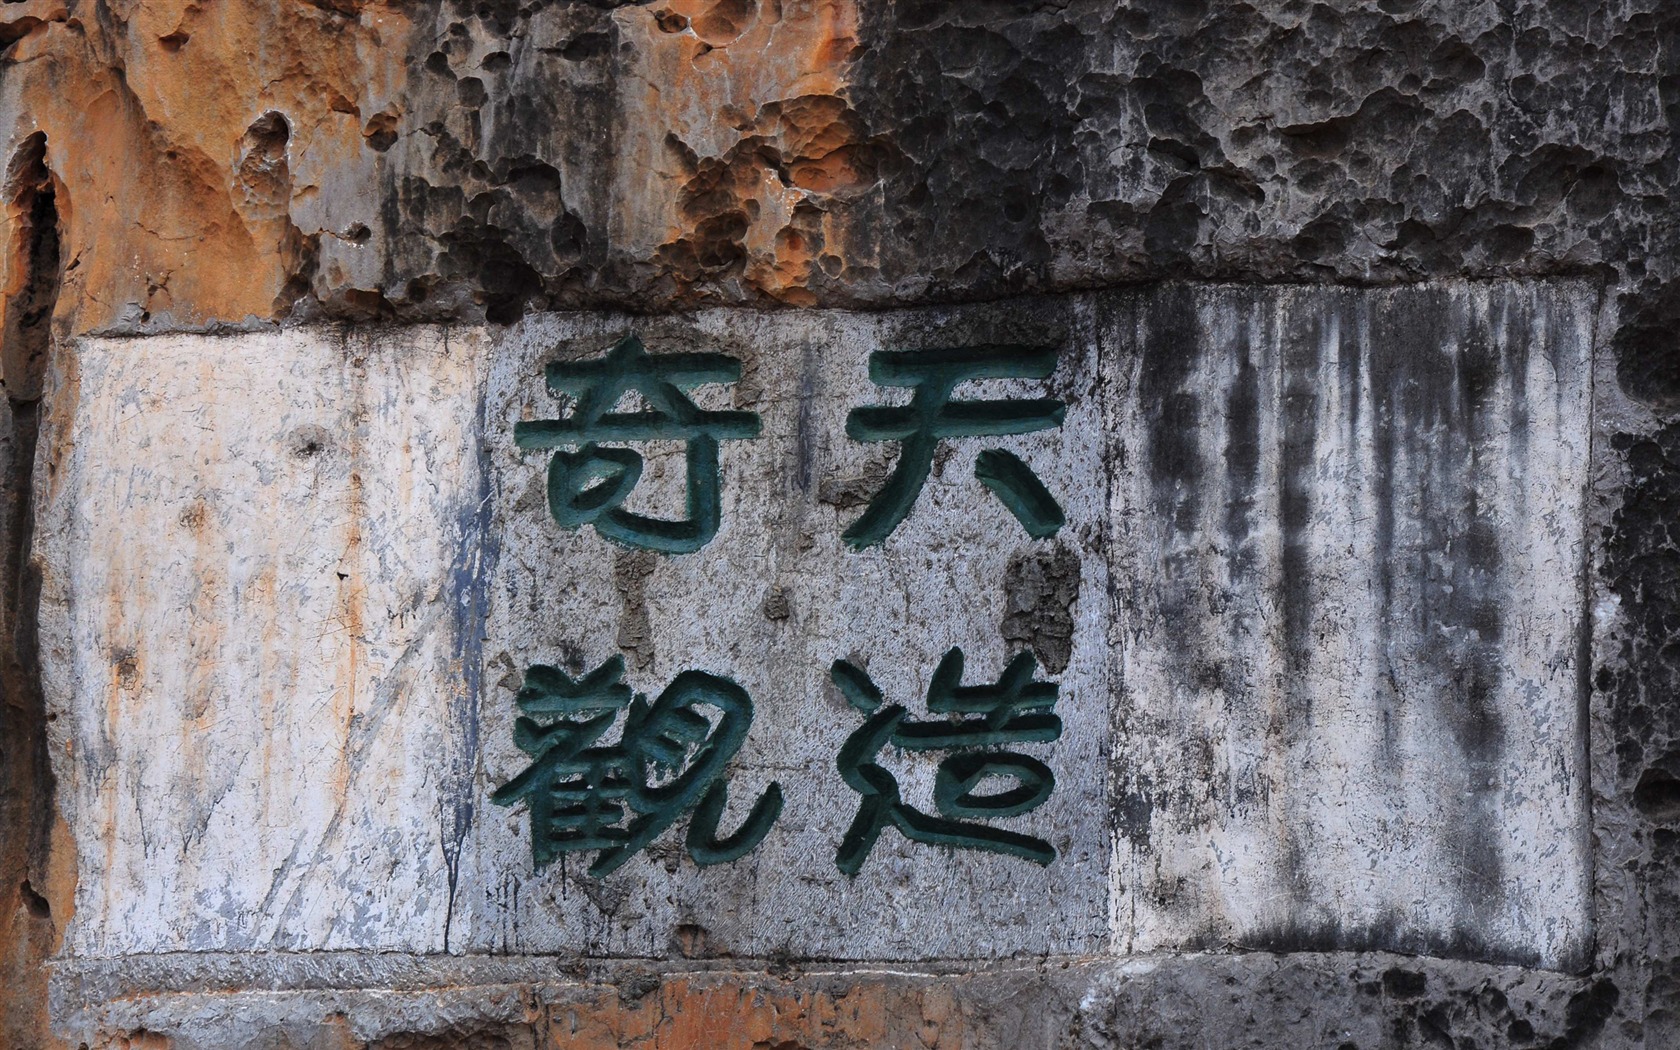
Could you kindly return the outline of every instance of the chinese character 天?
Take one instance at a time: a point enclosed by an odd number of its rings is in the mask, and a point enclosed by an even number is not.
[[[721,521],[719,441],[757,438],[761,424],[757,413],[700,409],[687,394],[699,385],[733,383],[741,377],[741,362],[725,355],[709,353],[650,354],[633,334],[619,341],[601,360],[550,363],[546,372],[549,390],[575,398],[574,410],[565,418],[519,422],[515,427],[515,443],[522,449],[555,449],[548,466],[547,491],[550,512],[560,525],[572,531],[591,523],[602,536],[622,545],[673,554],[697,551],[714,537]],[[686,517],[679,519],[654,518],[630,512],[623,505],[641,477],[645,460],[636,450],[606,443],[657,441],[677,440],[686,443]],[[627,394],[639,395],[646,408],[618,412],[619,401]]]
[[[844,533],[845,540],[858,549],[881,544],[908,516],[928,476],[940,441],[947,438],[1025,434],[1061,426],[1066,406],[1055,398],[953,400],[954,387],[972,380],[1018,378],[1045,379],[1054,371],[1058,352],[1052,347],[988,345],[959,348],[871,353],[869,375],[877,385],[912,388],[912,398],[907,406],[874,405],[853,409],[846,422],[847,435],[858,442],[900,442],[899,459],[892,474],[861,515]],[[1061,507],[1026,463],[1009,451],[994,448],[983,451],[976,459],[975,476],[1002,501],[1033,538],[1053,536],[1065,521]]]
[[[694,670],[681,672],[651,704],[623,683],[624,660],[616,655],[594,671],[575,679],[558,668],[538,664],[529,668],[515,701],[523,714],[514,725],[515,744],[533,760],[525,770],[494,792],[491,801],[503,806],[525,801],[530,807],[533,863],[538,870],[568,852],[598,851],[588,873],[599,878],[613,872],[686,814],[691,814],[685,845],[693,861],[702,866],[733,861],[757,847],[780,815],[783,802],[779,784],[769,784],[735,834],[720,839],[717,829],[727,802],[726,768],[742,745],[752,721],[753,705],[746,691],[728,679]],[[626,717],[618,743],[600,743],[622,714]],[[716,712],[715,720],[702,713],[708,707]]]
[[[888,705],[868,674],[843,659],[832,664],[831,679],[849,703],[869,717],[844,743],[836,764],[845,783],[861,796],[860,807],[836,854],[837,865],[847,876],[858,873],[882,831],[891,826],[916,843],[1004,853],[1048,866],[1057,854],[1046,841],[980,822],[1023,814],[1044,804],[1054,789],[1054,774],[1042,761],[1015,751],[990,750],[998,746],[1056,741],[1063,723],[1051,710],[1058,697],[1058,684],[1035,680],[1034,656],[1024,652],[1012,659],[995,685],[962,686],[963,654],[953,647],[942,659],[929,684],[926,700],[930,713],[965,717],[913,721],[904,705]],[[934,787],[935,817],[904,803],[896,778],[876,760],[888,744],[907,751],[954,751],[938,766]],[[1011,788],[981,794],[975,790],[991,777],[1015,781]]]

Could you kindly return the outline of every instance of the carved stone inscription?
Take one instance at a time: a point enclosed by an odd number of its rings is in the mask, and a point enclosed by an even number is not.
[[[82,867],[68,959],[185,950],[387,950],[664,956],[696,942],[734,956],[923,959],[1225,947],[1383,948],[1570,967],[1590,943],[1579,655],[1592,292],[1571,284],[1490,284],[1373,290],[1188,287],[891,314],[709,312],[682,319],[557,314],[496,331],[405,330],[348,341],[329,331],[82,341],[70,456],[44,498],[45,668],[60,735],[57,762]]]
[[[597,950],[633,955],[664,951],[673,926],[701,927],[720,951],[890,957],[1096,951],[1107,941],[1108,630],[1100,550],[1105,494],[1101,444],[1069,437],[1101,433],[1091,338],[1059,316],[1011,321],[990,313],[975,318],[911,315],[789,328],[783,318],[724,313],[687,323],[556,317],[522,325],[502,344],[489,389],[485,430],[518,436],[490,449],[497,566],[488,575],[480,736],[489,784],[510,783],[523,766],[501,760],[520,731],[514,692],[535,664],[578,676],[618,656],[639,680],[666,681],[691,672],[727,677],[751,699],[752,727],[730,762],[720,835],[752,824],[752,800],[779,789],[780,816],[752,849],[713,869],[658,839],[603,879],[589,876],[590,858],[532,861],[532,810],[521,803],[475,824],[463,874],[488,890],[467,898],[465,928],[493,950],[536,951],[583,936]],[[682,552],[580,522],[552,506],[555,464],[592,438],[605,456],[608,437],[642,462],[633,487],[605,469],[588,485],[566,484],[568,505],[616,505],[624,515],[669,516],[697,486],[716,492],[716,520],[704,545]],[[1072,563],[1073,589],[1045,621],[1067,623],[1070,651],[1040,653],[1006,634],[1008,565],[1025,557]],[[615,387],[583,392],[574,380],[625,356],[629,338],[642,371],[686,369],[682,397]],[[654,416],[697,422],[751,417],[758,430],[721,443],[697,482],[688,430],[653,433]],[[706,750],[697,725],[682,761]],[[925,900],[905,885],[937,887]]]

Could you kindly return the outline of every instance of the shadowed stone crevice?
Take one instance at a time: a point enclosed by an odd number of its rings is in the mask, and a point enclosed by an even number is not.
[[[15,1046],[33,1045],[45,1013],[45,975],[39,965],[56,947],[65,915],[54,921],[49,874],[55,809],[55,781],[48,757],[48,719],[38,652],[39,569],[32,563],[35,476],[46,373],[55,342],[52,327],[62,274],[57,180],[45,165],[45,135],[27,139],[6,170],[4,206],[12,236],[4,260],[3,325],[0,329],[0,385],[5,389],[4,428],[0,430],[0,843],[0,984],[9,990],[0,1000],[0,1042]]]
[[[1066,670],[1071,656],[1074,630],[1073,607],[1079,595],[1081,570],[1077,553],[1063,542],[1054,540],[1043,549],[1025,548],[1010,559],[1005,579],[1006,609],[1001,628],[1003,638],[1008,642],[1029,648],[1043,669],[1051,675],[1060,674]]]
[[[270,111],[251,123],[241,141],[240,158],[235,174],[237,187],[234,206],[256,239],[277,243],[279,261],[285,275],[273,307],[275,317],[285,317],[300,298],[307,294],[318,266],[320,234],[307,236],[291,221],[290,206],[293,184],[288,151],[292,127],[282,114]]]

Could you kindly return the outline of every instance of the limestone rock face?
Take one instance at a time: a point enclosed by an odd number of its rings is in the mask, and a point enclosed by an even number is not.
[[[1174,276],[1365,281],[1613,270],[1636,289],[1662,286],[1671,274],[1672,109],[1674,11],[1652,0],[1585,7],[1570,0],[1508,5],[1417,0],[1336,4],[1072,3],[1053,5],[687,0],[669,3],[81,3],[29,0],[6,5],[8,151],[43,133],[65,223],[77,329],[326,317],[512,320],[526,307],[697,302],[886,304]],[[1638,311],[1643,325],[1668,317],[1660,295]]]
[[[13,0],[0,15],[0,989],[0,1047],[1002,1046],[1631,1048],[1680,1046],[1680,597],[1680,7],[1662,0],[1056,0],[411,0]],[[513,698],[533,662],[584,672],[617,652],[642,693],[700,666],[737,679],[759,706],[735,764],[726,827],[776,782],[786,809],[751,860],[695,868],[677,831],[608,881],[531,861],[529,812],[489,800],[520,767]],[[1061,684],[1062,737],[1032,745],[1059,785],[1050,803],[1009,825],[1054,846],[1054,864],[912,844],[890,830],[855,878],[833,864],[856,800],[834,760],[861,716],[832,683],[834,659],[869,670],[891,702],[922,703],[940,655],[955,645],[988,681],[1019,651]],[[757,413],[763,432],[722,446],[723,507],[710,555],[639,552],[555,523],[541,457],[511,434],[559,409],[542,368],[596,355],[631,331],[657,352],[721,352],[743,369],[706,407]],[[846,429],[849,408],[903,402],[870,379],[871,352],[1001,343],[1056,345],[1059,430],[998,440],[1039,472],[1068,521],[1054,537],[1031,535],[977,475],[978,438],[945,448],[901,533],[859,552],[841,538],[896,462]],[[682,505],[688,480],[679,450],[647,449],[637,510]],[[905,788],[926,801],[938,763],[896,755]]]

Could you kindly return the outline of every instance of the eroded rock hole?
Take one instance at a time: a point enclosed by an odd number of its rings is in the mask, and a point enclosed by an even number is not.
[[[327,450],[331,443],[331,436],[324,428],[313,425],[305,425],[294,430],[288,438],[291,454],[297,459],[308,459],[316,456]]]
[[[477,108],[482,106],[487,99],[487,92],[481,80],[476,77],[466,77],[459,80],[456,85],[458,99],[461,105],[467,108]]]
[[[241,141],[241,156],[238,172],[239,181],[250,200],[274,206],[283,205],[290,181],[287,153],[291,126],[279,112],[268,112],[259,117],[249,127]]]
[[[319,259],[319,234],[306,236],[292,222],[290,212],[292,182],[289,165],[290,124],[280,112],[270,111],[254,120],[242,138],[236,177],[239,192],[235,204],[256,242],[274,244],[286,276],[272,306],[276,317],[283,317],[310,292]]]
[[[1634,798],[1635,805],[1645,817],[1655,823],[1665,824],[1674,822],[1680,815],[1680,779],[1666,769],[1652,768],[1644,771],[1635,787]]]
[[[715,47],[730,43],[747,29],[759,13],[756,0],[717,0],[707,11],[694,19],[692,23],[694,29],[703,41]]]
[[[389,111],[374,115],[365,125],[363,133],[368,147],[378,152],[386,152],[397,141],[397,116]]]
[[[25,879],[20,886],[20,895],[26,908],[31,916],[42,919],[51,919],[51,907],[46,898],[36,892],[29,880]]]

